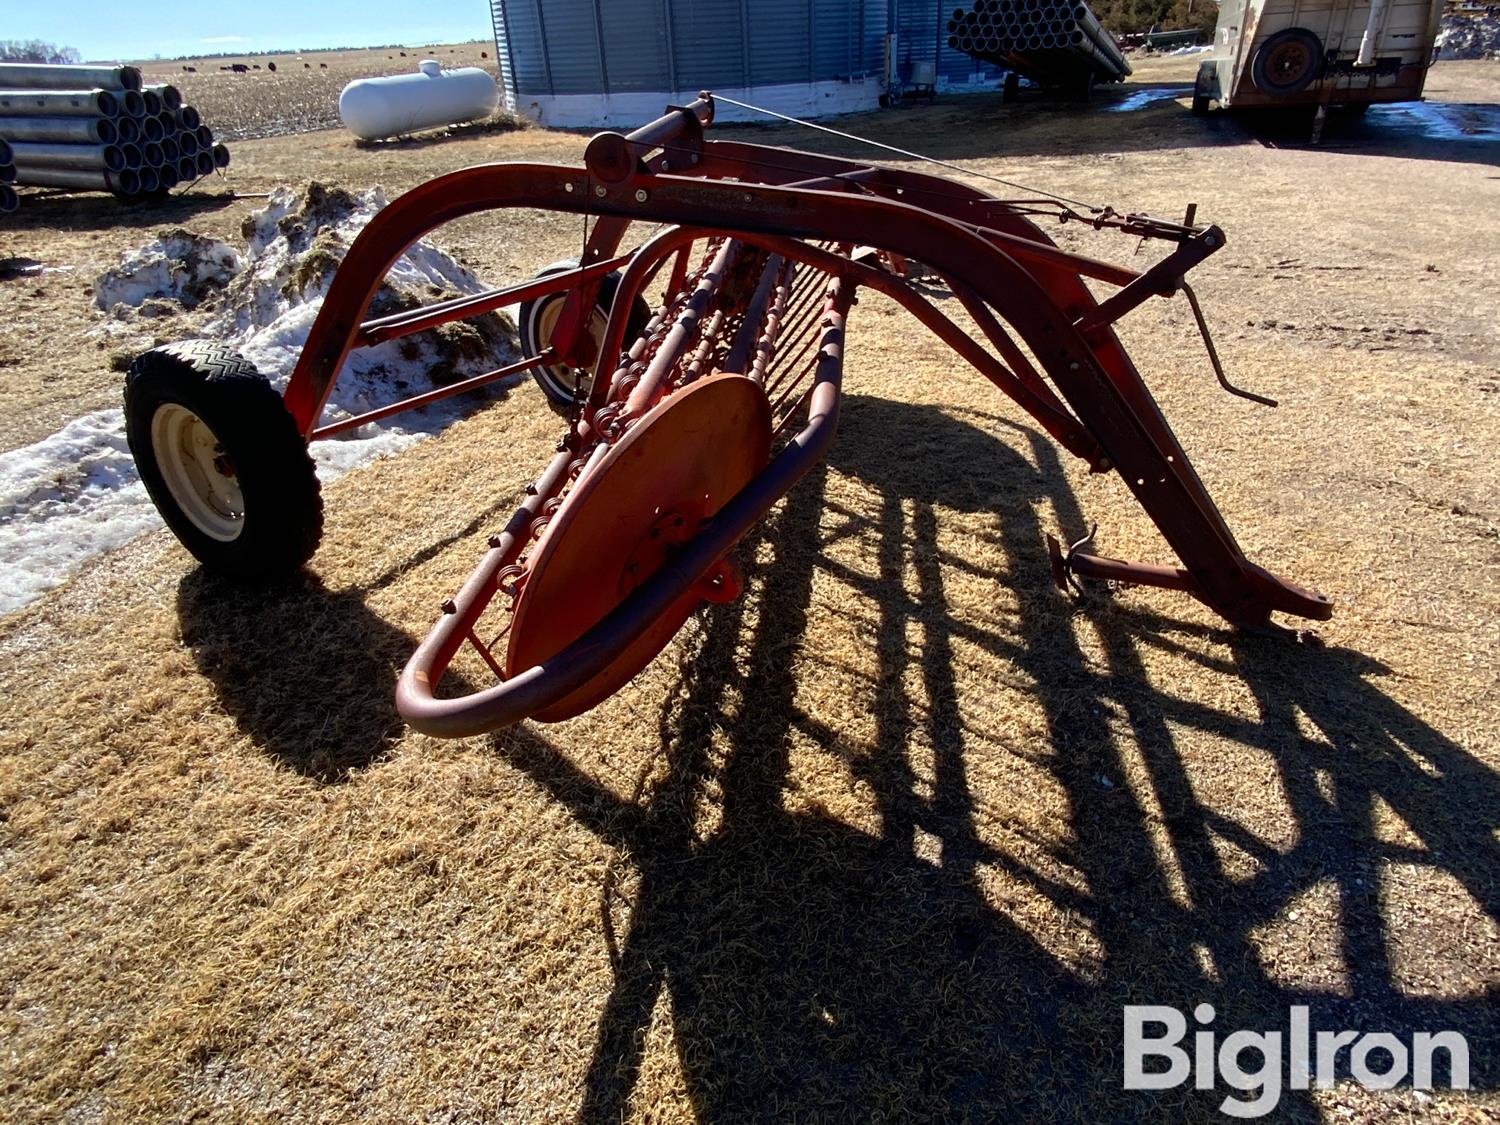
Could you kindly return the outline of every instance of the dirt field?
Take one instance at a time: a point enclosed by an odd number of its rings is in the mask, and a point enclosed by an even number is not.
[[[833,453],[745,547],[747,597],[697,618],[649,670],[604,706],[572,722],[444,743],[405,731],[390,702],[397,671],[550,450],[559,427],[529,383],[442,435],[327,486],[328,531],[306,579],[293,586],[246,592],[203,575],[166,532],[141,537],[0,624],[0,1110],[8,1118],[742,1119],[1213,1120],[1227,1090],[1122,1091],[1121,1006],[1213,1004],[1215,1031],[1286,1029],[1289,1006],[1308,1005],[1314,1030],[1461,1031],[1470,1043],[1472,1093],[1287,1089],[1272,1120],[1495,1120],[1500,1104],[1500,481],[1490,456],[1500,436],[1500,137],[1435,138],[1382,120],[1347,125],[1312,150],[1294,132],[1186,114],[1191,61],[1146,63],[1123,94],[1175,84],[1177,94],[1130,113],[969,97],[847,121],[844,128],[1074,197],[1175,216],[1192,200],[1229,243],[1193,275],[1233,380],[1282,401],[1274,412],[1221,393],[1181,303],[1153,301],[1119,330],[1251,558],[1333,597],[1337,616],[1300,639],[1234,635],[1192,600],[1136,589],[1074,606],[1052,587],[1043,536],[1077,539],[1097,520],[1102,554],[1167,563],[1168,553],[1117,479],[1092,477],[892,304],[866,296],[851,315],[844,421]],[[230,239],[259,200],[186,199],[142,212],[83,198],[30,200],[0,233],[0,256],[34,256],[57,272],[0,284],[0,450],[15,449],[120,396],[111,356],[154,338],[98,339],[89,283],[121,253],[171,225]],[[339,131],[239,143],[231,184],[244,194],[310,178],[400,191],[445,170],[486,160],[578,160],[584,138],[536,129],[363,151]],[[495,284],[577,251],[579,222],[531,215],[464,221],[438,239]],[[1428,96],[1486,117],[1500,101],[1500,65],[1446,62],[1433,69]],[[1138,264],[1127,240],[1064,227],[1063,245]],[[820,150],[845,145],[785,129],[736,133]]]
[[[463,44],[330,51],[137,62],[147,83],[165,82],[178,86],[186,103],[195,105],[220,140],[233,141],[339,127],[338,98],[345,85],[358,78],[415,71],[420,58],[435,57],[446,67],[477,66],[496,73],[493,42],[477,41]],[[225,69],[238,64],[252,69],[242,74]]]

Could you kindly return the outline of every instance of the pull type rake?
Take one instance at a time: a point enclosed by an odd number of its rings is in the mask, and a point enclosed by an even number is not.
[[[1142,302],[1183,291],[1203,328],[1185,273],[1224,244],[1219,228],[1118,213],[1058,197],[1001,199],[946,178],[775,147],[705,139],[715,101],[709,93],[628,135],[604,132],[588,143],[583,168],[507,163],[462,169],[396,199],[356,238],[334,280],[283,398],[253,387],[248,364],[212,345],[171,345],[139,357],[126,384],[129,434],[144,479],[174,530],[207,565],[239,574],[297,567],[316,547],[321,511],[304,443],[529,368],[569,421],[554,455],[408,664],[396,690],[399,712],[417,729],[448,737],[484,732],[526,719],[562,720],[596,705],[650,663],[700,603],[733,600],[742,587],[730,550],[825,453],[838,426],[845,321],[861,285],[897,301],[1095,471],[1118,471],[1183,564],[1179,568],[1133,564],[1051,546],[1059,586],[1094,577],[1186,591],[1238,626],[1264,625],[1273,611],[1326,620],[1333,605],[1247,561],[1111,327]],[[371,320],[363,319],[380,280],[408,245],[435,227],[474,212],[525,206],[596,217],[580,261],[547,268],[529,283]],[[351,350],[519,303],[525,360],[339,424],[318,425],[336,375]],[[1058,249],[1032,220],[1045,216],[1172,244],[1163,259],[1141,273]],[[903,259],[918,259],[949,286],[982,339],[951,321],[901,276]],[[435,688],[463,646],[471,645],[497,682],[462,698],[441,698]],[[632,251],[620,252],[628,228],[643,221],[653,232]],[[1084,279],[1118,287],[1098,303]]]

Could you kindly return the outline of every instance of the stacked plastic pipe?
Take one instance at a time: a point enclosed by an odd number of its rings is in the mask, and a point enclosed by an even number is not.
[[[230,153],[213,136],[195,108],[184,104],[179,89],[169,85],[143,86],[140,70],[127,66],[104,67],[0,63],[0,212],[15,210],[18,203],[15,184],[108,191],[122,198],[140,198],[162,193],[228,166]]]
[[[0,140],[0,214],[15,211],[18,206],[18,196],[13,186],[16,176],[16,172],[13,162],[13,155],[7,142]]]
[[[995,66],[1015,71],[1044,86],[1087,88],[1096,82],[1118,82],[1132,71],[1115,39],[1103,28],[1086,3],[1058,0],[975,0],[971,10],[956,9],[947,25],[949,46]]]

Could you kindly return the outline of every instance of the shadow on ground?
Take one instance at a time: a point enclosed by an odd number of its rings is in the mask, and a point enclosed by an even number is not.
[[[1318,145],[1312,143],[1313,109],[1307,108],[1283,111],[1248,111],[1231,115],[1224,127],[1241,129],[1245,137],[1269,148],[1317,151],[1340,155],[1375,156],[1500,166],[1500,105],[1425,101],[1372,106],[1360,114],[1336,109],[1329,113]]]
[[[328,591],[314,575],[306,574],[284,583],[252,587],[219,578],[200,568],[187,574],[179,584],[177,606],[182,637],[202,673],[212,682],[227,713],[267,754],[301,774],[325,781],[339,781],[381,757],[404,729],[393,703],[396,676],[417,642],[366,607],[364,590]]]
[[[153,231],[165,224],[186,222],[204,213],[215,211],[245,198],[214,188],[174,194],[160,200],[121,200],[102,192],[57,193],[23,190],[20,208],[6,217],[6,231],[21,237],[31,231],[89,231],[103,228]],[[32,257],[45,254],[45,245],[25,247]]]
[[[879,494],[880,514],[863,524],[878,540],[879,576],[857,576],[824,556],[824,469],[800,484],[763,534],[774,558],[752,575],[753,630],[746,601],[716,610],[659,721],[670,772],[638,803],[621,802],[528,726],[495,736],[495,748],[628,857],[640,874],[581,1104],[582,1120],[619,1121],[636,1090],[651,1015],[665,992],[680,1063],[699,1119],[1155,1120],[1212,1118],[1225,1092],[1121,1090],[1123,1004],[1215,1005],[1219,1030],[1285,1028],[1289,1005],[1310,1005],[1312,1028],[1461,1030],[1470,1040],[1475,1088],[1495,1088],[1496,996],[1410,1000],[1395,986],[1376,869],[1385,862],[1425,864],[1453,875],[1491,917],[1500,917],[1500,778],[1379,690],[1384,668],[1355,652],[1213,632],[1212,656],[1200,655],[1204,634],[1146,612],[1102,604],[1086,618],[1103,654],[1084,657],[1051,580],[1036,509],[1048,501],[1071,536],[1083,534],[1083,518],[1046,441],[1034,440],[1030,461],[992,436],[1003,421],[851,398],[831,465]],[[851,768],[874,791],[883,829],[868,835],[829,815],[788,812],[783,797],[793,736],[839,755],[841,739],[800,710],[787,654],[802,643],[815,577],[841,582],[879,609],[878,745]],[[1047,765],[1066,793],[1073,845],[1056,858],[1082,874],[1082,890],[1064,886],[978,839],[969,782],[969,727],[993,720],[959,711],[955,649],[977,643],[1034,679],[1049,724],[1048,744],[1017,748]],[[1196,794],[1174,730],[1208,731],[1271,756],[1296,832],[1288,851],[1271,847]],[[943,553],[936,540],[937,508],[973,511],[1002,494],[993,528],[1022,601],[1016,628],[997,634],[952,617],[943,592],[943,568],[970,564]],[[1325,879],[1337,886],[1348,994],[1288,989],[1264,972],[1250,937],[1300,893]],[[993,901],[995,881],[1014,881],[1087,929],[1104,949],[1097,973],[1059,961]],[[1169,647],[1216,674],[1248,683],[1260,707],[1250,719],[1149,683],[1141,654]],[[1150,779],[1150,805],[1121,783],[1122,767],[1105,712],[1124,716]],[[1390,803],[1427,846],[1422,852],[1380,842],[1371,819],[1376,796]],[[1257,875],[1228,876],[1214,843],[1227,841],[1255,858]],[[919,728],[932,748],[935,776],[918,783],[908,749]],[[704,839],[695,835],[694,811],[716,788],[723,819]],[[1282,1093],[1279,1119],[1316,1119],[1306,1093]],[[1165,828],[1181,877],[1173,888],[1151,835]],[[887,453],[918,438],[931,461],[918,469]],[[926,702],[910,700],[900,685],[915,662]],[[918,831],[940,841],[939,862],[916,854]],[[916,569],[917,592],[902,589],[902,566]]]
[[[934,102],[840,119],[839,129],[947,161],[1019,156],[1082,156],[1251,144],[1347,154],[1487,164],[1500,164],[1500,106],[1433,101],[1373,107],[1363,116],[1337,111],[1330,114],[1319,146],[1311,145],[1313,108],[1210,113],[1205,119],[1191,116],[1188,106],[1193,84],[1165,82],[1099,87],[1089,104],[1032,92],[1007,105],[998,93],[946,94]],[[861,159],[883,159],[867,145],[794,126],[718,125],[712,134]]]

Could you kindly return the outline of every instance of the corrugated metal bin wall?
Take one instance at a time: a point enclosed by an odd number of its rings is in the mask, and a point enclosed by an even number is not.
[[[883,61],[882,44],[887,18],[888,0],[492,0],[491,5],[507,100],[511,106],[526,96],[746,87],[879,75]],[[933,3],[928,14],[936,21],[939,9]],[[934,30],[927,28],[927,43],[930,51]]]
[[[897,6],[898,62],[898,76],[905,82],[911,82],[914,63],[925,61],[934,63],[940,80],[952,85],[965,85],[977,80],[992,82],[1000,76],[1000,71],[965,54],[948,47],[946,26],[955,9],[972,7],[970,0],[901,0]]]

